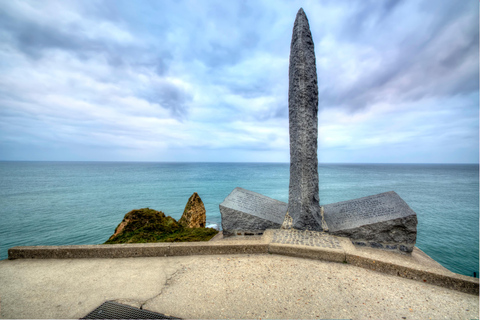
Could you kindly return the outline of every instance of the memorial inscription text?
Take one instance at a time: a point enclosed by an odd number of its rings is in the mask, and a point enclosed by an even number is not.
[[[256,215],[260,217],[264,217],[269,220],[274,221],[283,221],[284,213],[274,209],[279,207],[278,206],[274,206],[269,200],[251,193],[237,192],[234,197],[230,198],[229,201],[242,211],[245,212]]]
[[[362,220],[367,218],[387,216],[393,214],[395,211],[395,206],[387,206],[381,201],[374,199],[366,199],[364,200],[354,200],[344,204],[340,204],[332,205],[333,208],[340,208],[339,212],[344,218],[354,220]]]

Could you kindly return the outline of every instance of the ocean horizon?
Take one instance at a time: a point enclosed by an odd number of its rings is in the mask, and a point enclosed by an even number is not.
[[[7,259],[7,249],[14,246],[42,245],[101,244],[109,238],[126,213],[134,209],[147,207],[162,211],[176,219],[180,218],[188,198],[196,191],[205,203],[207,214],[207,226],[221,228],[221,219],[218,206],[235,187],[241,187],[284,202],[288,202],[289,163],[255,162],[156,162],[92,161],[0,161],[0,248],[0,259]],[[417,247],[451,271],[470,276],[478,272],[479,224],[479,164],[359,163],[319,163],[320,204],[325,204],[354,199],[394,190],[417,214],[418,222]]]

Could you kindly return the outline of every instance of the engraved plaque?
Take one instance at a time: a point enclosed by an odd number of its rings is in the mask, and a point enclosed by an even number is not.
[[[325,220],[328,226],[330,232],[334,232],[338,230],[350,229],[358,227],[363,225],[372,224],[389,220],[415,215],[415,213],[394,191],[384,193],[357,199],[330,204],[324,206]]]
[[[222,218],[222,227],[224,234],[236,232],[256,232],[264,230],[268,228],[279,228],[283,222],[287,209],[287,203],[282,202],[242,188],[236,187],[219,206]]]
[[[355,244],[362,245],[366,245],[378,248],[397,249],[407,252],[411,252],[416,241],[416,232],[417,219],[416,214],[400,196],[393,191],[352,200],[335,203],[324,206],[324,219],[328,227],[328,231],[332,234],[351,238]]]

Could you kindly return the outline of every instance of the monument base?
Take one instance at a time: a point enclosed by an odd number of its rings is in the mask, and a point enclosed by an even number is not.
[[[405,252],[412,252],[416,241],[417,227],[417,215],[394,191],[384,193],[370,196],[326,205],[320,208],[320,216],[315,218],[317,223],[322,226],[324,232],[343,237],[348,237],[354,245]],[[242,188],[235,188],[219,206],[222,219],[222,227],[224,236],[245,236],[262,235],[265,229],[294,229],[292,218],[287,211],[288,204]]]
[[[219,206],[222,220],[222,229],[225,236],[244,235],[258,235],[262,234],[265,229],[280,229],[287,210],[287,203],[282,202],[248,190],[236,187]]]
[[[323,206],[324,220],[328,229],[331,234],[350,238],[355,245],[392,250],[398,250],[404,252],[412,252],[414,246],[416,241],[417,227],[417,218],[416,214],[400,196],[393,191],[338,203],[331,204]]]

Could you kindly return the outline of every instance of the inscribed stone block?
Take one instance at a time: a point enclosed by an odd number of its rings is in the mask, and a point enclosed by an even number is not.
[[[411,252],[416,241],[417,225],[417,218],[416,214],[400,196],[393,191],[388,192],[352,200],[325,205],[323,208],[324,212],[324,219],[328,227],[330,233],[335,235],[349,237],[354,244],[368,246],[376,248],[395,249],[406,252]]]
[[[231,192],[219,206],[222,220],[222,227],[224,235],[230,235],[238,233],[244,234],[251,233],[256,234],[261,233],[267,229],[276,229],[280,228],[285,216],[287,209],[287,203],[282,202],[242,188],[237,187]]]

